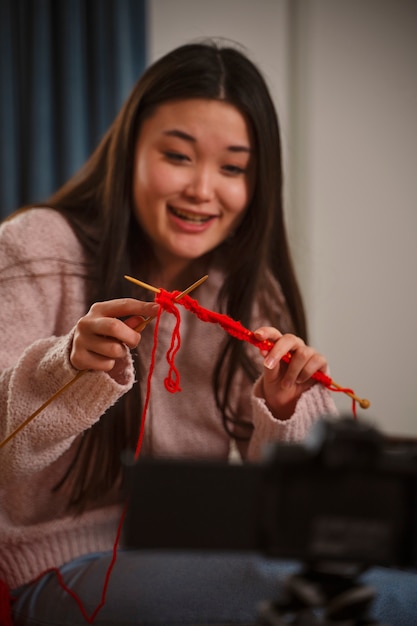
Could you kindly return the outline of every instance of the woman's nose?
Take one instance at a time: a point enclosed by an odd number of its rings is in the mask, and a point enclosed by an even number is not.
[[[211,173],[208,167],[197,168],[190,172],[190,177],[187,183],[185,190],[186,195],[197,202],[208,202],[212,200],[214,196],[214,177],[212,171]]]

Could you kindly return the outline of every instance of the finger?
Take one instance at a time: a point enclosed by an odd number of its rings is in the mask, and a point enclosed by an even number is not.
[[[289,388],[294,385],[307,383],[317,371],[327,371],[327,361],[324,356],[318,353],[312,348],[303,344],[300,348],[290,353],[291,355],[288,365],[283,373],[281,383],[284,388]]]
[[[103,371],[108,372],[112,370],[115,365],[116,361],[115,359],[109,359],[109,358],[91,351],[84,351],[83,355],[74,355],[74,358],[71,358],[72,365],[75,369],[82,370]]]
[[[273,342],[278,341],[276,340],[284,335],[277,329],[273,327],[264,326],[259,328],[254,331],[254,334],[257,339],[264,340],[269,340]]]
[[[309,359],[300,372],[297,378],[296,382],[301,384],[306,382],[311,379],[314,374],[319,371],[325,373],[325,375],[328,370],[328,366],[326,358],[322,355],[316,352],[315,352],[313,356]]]
[[[307,381],[311,376],[308,372],[314,373],[314,367],[311,366],[310,362],[315,359],[316,353],[314,349],[304,344],[290,353],[291,357],[289,361],[286,370],[282,379],[282,386],[285,388],[289,388],[298,383]]]
[[[77,346],[80,340],[84,347],[100,353],[96,348],[97,342],[104,338],[108,338],[117,343],[123,343],[132,348],[136,347],[139,341],[140,337],[138,333],[127,325],[122,321],[116,318],[106,318],[108,317],[92,318],[87,316],[78,321],[78,332],[73,339]]]
[[[122,358],[126,355],[126,346],[121,342],[112,338],[106,337],[96,337],[94,342],[88,347],[88,352],[90,352],[104,358],[114,360]]]
[[[96,365],[98,364],[98,369],[104,369],[108,370],[113,368],[116,359],[123,358],[126,353],[126,346],[116,339],[95,335],[86,343],[76,339],[73,343],[70,359],[72,364],[76,369],[97,369]],[[111,361],[109,366],[103,367],[102,364],[106,361]]]
[[[145,302],[131,298],[123,298],[95,303],[91,306],[90,311],[93,317],[127,317],[136,315],[145,317],[157,315],[159,309],[159,305],[153,302]]]
[[[293,353],[297,350],[303,352],[307,347],[302,339],[292,334],[281,335],[275,342],[274,345],[265,358],[264,364],[267,368],[272,370],[278,366],[282,358],[289,353]]]
[[[283,336],[282,333],[273,327],[260,327],[254,331],[255,338],[261,341],[269,341],[275,343],[279,338]],[[269,350],[261,350],[261,354],[264,356],[268,355]]]
[[[138,327],[143,325],[144,322],[150,319],[142,316],[133,316],[129,318],[124,320],[124,322],[128,327],[133,329],[137,332],[141,332],[138,328]]]

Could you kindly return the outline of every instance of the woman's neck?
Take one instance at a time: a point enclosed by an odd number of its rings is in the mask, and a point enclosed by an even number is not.
[[[172,291],[176,290],[181,291],[185,290],[188,286],[200,278],[207,273],[209,265],[208,258],[204,257],[193,261],[184,266],[183,264],[180,266],[166,266],[163,268],[155,268],[155,272],[152,272],[152,281],[155,286],[162,288],[168,291]]]

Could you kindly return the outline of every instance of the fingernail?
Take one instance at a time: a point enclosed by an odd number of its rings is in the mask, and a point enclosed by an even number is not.
[[[264,362],[265,367],[269,368],[267,369],[272,369],[276,366],[277,362],[277,360],[276,358],[271,356],[267,356]]]

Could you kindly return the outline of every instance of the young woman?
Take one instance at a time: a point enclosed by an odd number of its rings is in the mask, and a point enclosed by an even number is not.
[[[281,154],[277,117],[264,80],[252,62],[236,48],[205,43],[184,45],[159,60],[144,73],[100,145],[79,173],[40,206],[24,208],[5,221],[0,230],[0,416],[0,442],[80,370],[87,372],[0,449],[0,578],[12,592],[14,624],[82,624],[99,604],[123,507],[121,453],[137,443],[153,344],[152,324],[139,333],[135,330],[143,317],[154,317],[159,309],[148,292],[124,280],[126,274],[168,290],[182,290],[206,273],[209,279],[194,294],[201,305],[229,315],[274,344],[267,354],[227,336],[217,325],[205,324],[189,313],[182,312],[182,343],[176,363],[181,376],[181,393],[169,394],[162,385],[168,369],[164,356],[170,344],[173,320],[166,312],[160,319],[157,352],[141,456],[228,459],[232,441],[244,460],[257,460],[266,440],[301,440],[319,415],[336,411],[327,391],[310,378],[316,371],[326,371],[326,360],[306,343],[305,318],[289,252],[283,216]],[[276,570],[268,575],[254,559],[119,553],[105,603],[93,622],[99,624],[241,623],[254,613],[257,601],[275,582]],[[72,592],[65,590],[53,568],[57,568]],[[81,598],[85,615],[71,596],[74,592]],[[293,355],[288,366],[280,358],[289,351]]]

